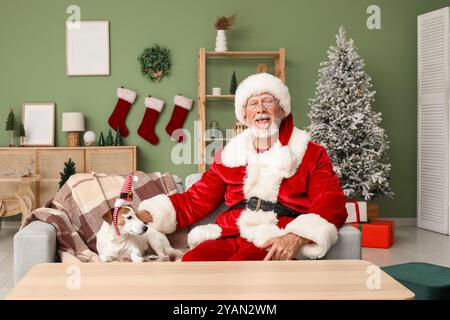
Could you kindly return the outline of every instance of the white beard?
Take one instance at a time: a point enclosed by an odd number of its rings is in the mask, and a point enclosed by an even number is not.
[[[275,117],[271,123],[267,128],[259,128],[254,125],[253,124],[249,126],[254,137],[260,139],[262,139],[273,138],[270,140],[275,141],[278,139],[279,129],[282,119],[280,118]]]

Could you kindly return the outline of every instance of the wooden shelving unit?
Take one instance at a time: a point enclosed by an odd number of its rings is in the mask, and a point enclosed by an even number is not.
[[[198,172],[202,173],[206,171],[206,161],[205,156],[206,142],[213,141],[211,140],[205,139],[206,123],[206,109],[207,101],[234,101],[234,95],[222,95],[220,96],[206,95],[206,76],[207,60],[210,59],[266,59],[273,59],[274,63],[274,74],[284,82],[285,82],[285,48],[281,48],[277,51],[232,51],[222,52],[208,51],[204,48],[200,48],[198,56],[198,107],[200,127],[199,144],[199,156],[200,162],[198,166]]]

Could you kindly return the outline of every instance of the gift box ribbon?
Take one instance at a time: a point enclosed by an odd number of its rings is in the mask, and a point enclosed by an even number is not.
[[[354,200],[351,200],[346,202],[353,203],[355,205],[356,217],[357,222],[360,222],[361,221],[360,214],[360,210],[358,201]]]

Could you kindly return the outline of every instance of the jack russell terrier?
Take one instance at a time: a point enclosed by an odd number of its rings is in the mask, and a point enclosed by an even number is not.
[[[100,229],[97,234],[97,251],[102,262],[119,261],[128,256],[134,262],[143,262],[144,260],[171,261],[180,259],[184,253],[180,250],[172,248],[166,236],[150,227],[146,224],[152,221],[151,216],[147,211],[139,211],[137,215],[131,206],[124,206],[119,209],[117,220],[117,225],[121,235],[118,235],[113,224],[113,217],[114,207],[103,216],[104,221]],[[145,257],[146,252],[149,248],[153,249],[156,254]]]

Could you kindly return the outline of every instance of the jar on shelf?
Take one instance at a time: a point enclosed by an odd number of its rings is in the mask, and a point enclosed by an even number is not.
[[[222,133],[219,128],[219,124],[218,121],[214,120],[213,119],[210,123],[209,129],[207,135],[207,139],[211,139],[211,140],[219,138],[222,138]]]

